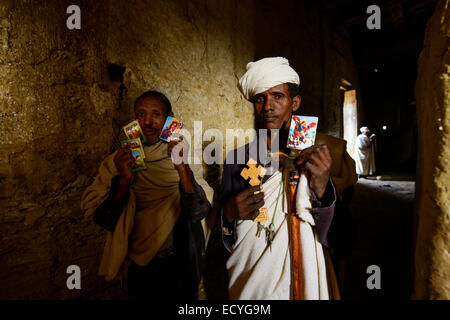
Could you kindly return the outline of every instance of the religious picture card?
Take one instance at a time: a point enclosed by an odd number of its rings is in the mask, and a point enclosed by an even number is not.
[[[145,158],[145,152],[144,154],[142,143],[140,139],[138,138],[136,139],[125,140],[121,142],[122,148],[124,148],[132,150],[139,149],[142,155],[144,155],[141,157]]]
[[[146,140],[145,135],[144,135],[142,130],[137,120],[135,120],[123,127],[123,129],[128,139],[136,139],[140,138],[145,144]]]
[[[168,116],[161,133],[160,138],[162,140],[168,142],[170,141],[172,136],[178,136],[178,134],[183,127],[184,123],[172,117]]]
[[[288,138],[287,147],[294,149],[302,150],[314,145],[315,141],[316,134],[318,121],[318,117],[309,116],[293,115],[291,121],[291,123]]]
[[[135,160],[135,163],[130,165],[131,172],[135,172],[146,169],[145,163],[144,160],[145,156],[143,150],[141,141],[138,137],[138,139],[134,139],[126,140],[121,142],[123,148],[126,148],[130,150],[132,155]]]

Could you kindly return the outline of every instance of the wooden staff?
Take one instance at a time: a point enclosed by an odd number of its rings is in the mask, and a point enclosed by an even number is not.
[[[290,211],[289,215],[290,219],[291,249],[292,254],[291,258],[293,293],[293,300],[303,300],[304,298],[303,292],[302,277],[303,272],[301,244],[300,233],[300,220],[296,214],[296,207],[295,203],[296,195],[299,179],[299,173],[295,170],[290,170],[289,173],[289,180],[288,180],[290,200]]]

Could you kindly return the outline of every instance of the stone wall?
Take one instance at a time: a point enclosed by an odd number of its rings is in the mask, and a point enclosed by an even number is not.
[[[109,150],[112,130],[110,123],[116,96],[104,88],[107,84],[105,57],[107,22],[103,13],[104,7],[99,1],[81,1],[83,8],[83,29],[76,32],[66,29],[66,7],[72,3],[60,1],[1,1],[0,6],[1,41],[0,54],[0,94],[1,98],[0,131],[0,233],[1,237],[0,268],[2,279],[0,298],[63,298],[87,294],[92,287],[88,282],[97,283],[95,272],[104,236],[93,223],[81,221],[80,200],[81,193],[94,173],[99,162]],[[65,288],[67,265],[78,264],[82,269],[84,292],[71,292]]]
[[[339,93],[340,76],[352,82],[353,72],[352,59],[344,40],[335,35],[316,6],[309,7],[287,0],[283,7],[287,16],[275,14],[275,2],[233,1],[220,0],[210,1],[187,0],[181,1],[78,1],[81,11],[81,30],[67,30],[66,25],[66,9],[71,1],[6,1],[0,2],[0,237],[0,270],[2,277],[0,299],[23,298],[70,299],[123,298],[117,283],[106,283],[96,275],[106,233],[89,220],[83,220],[79,204],[82,193],[95,175],[101,160],[116,147],[113,137],[124,123],[132,118],[132,102],[143,90],[156,89],[166,93],[173,103],[175,115],[185,122],[187,129],[192,130],[194,120],[203,120],[203,130],[210,128],[253,128],[253,106],[243,99],[236,87],[238,78],[243,74],[247,62],[268,55],[286,55],[303,79],[304,110],[321,116],[321,130],[338,136],[342,109]],[[82,269],[82,290],[67,290],[66,285],[66,268],[74,263]],[[286,20],[291,27],[280,44],[271,38],[264,39],[264,32],[285,26]],[[262,29],[261,10],[271,17],[272,28],[267,24]]]
[[[450,218],[450,192],[449,188],[450,174],[450,52],[450,1],[442,0],[437,3],[434,15],[428,23],[425,38],[424,47],[419,59],[418,79],[416,84],[417,110],[419,133],[419,154],[417,171],[416,198],[416,231],[414,298],[419,299],[450,299]]]
[[[115,3],[110,9],[108,46],[106,51],[108,62],[126,67],[123,84],[127,89],[127,94],[121,103],[127,107],[126,112],[132,111],[131,106],[135,98],[145,90],[155,89],[165,93],[172,101],[175,115],[184,121],[187,129],[193,133],[193,121],[202,120],[203,129],[212,128],[225,129],[250,128],[254,125],[252,119],[253,113],[252,106],[242,97],[236,87],[238,76],[244,73],[246,63],[253,58],[252,33],[251,23],[252,19],[251,0],[247,5],[238,5],[238,1],[221,0],[212,2],[196,1],[154,1],[147,3],[138,0]]]

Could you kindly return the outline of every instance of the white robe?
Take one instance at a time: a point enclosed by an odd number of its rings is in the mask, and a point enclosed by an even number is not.
[[[289,234],[288,197],[286,193],[286,183],[282,183],[282,171],[277,171],[262,185],[262,189],[265,194],[265,206],[268,210],[269,221],[265,223],[268,227],[273,216],[281,183],[281,193],[274,222],[275,226],[275,234],[272,245],[272,249],[266,245],[264,229],[259,238],[256,236],[257,224],[250,220],[239,220],[236,227],[237,239],[233,246],[230,257],[227,262],[227,268],[229,275],[229,299],[255,299],[287,300],[292,298],[291,285],[291,266],[289,240]],[[302,174],[299,183],[296,200],[297,212],[301,219],[300,230],[303,259],[303,272],[302,276],[305,299],[329,299],[329,289],[333,289],[332,294],[335,298],[339,298],[336,279],[331,261],[323,249],[313,229],[314,221],[310,212],[311,206],[309,189],[306,177]]]
[[[370,175],[374,173],[376,169],[375,164],[374,147],[367,136],[365,134],[361,134],[357,136],[356,145],[357,153],[356,166],[356,170],[357,174],[364,175]]]

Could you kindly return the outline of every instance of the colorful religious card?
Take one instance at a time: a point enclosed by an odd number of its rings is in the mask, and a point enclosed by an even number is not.
[[[123,129],[128,139],[135,139],[140,138],[145,144],[146,140],[145,135],[144,135],[142,130],[137,120],[134,120],[134,121],[130,123],[123,127]]]
[[[168,116],[161,133],[160,138],[162,140],[168,142],[171,140],[171,137],[177,135],[183,127],[184,123],[172,117]]]
[[[126,148],[132,150],[139,149],[141,154],[142,154],[142,157],[145,158],[145,155],[143,149],[142,143],[140,139],[138,137],[137,139],[133,139],[121,141],[122,148]]]
[[[287,147],[290,148],[302,150],[314,145],[315,141],[316,134],[318,121],[318,117],[306,116],[293,115],[291,121],[287,144]]]
[[[122,147],[125,148],[130,149],[132,155],[135,160],[135,164],[131,165],[130,166],[131,172],[135,172],[146,169],[145,163],[144,161],[145,155],[142,146],[141,140],[138,137],[137,139],[133,139],[121,141]]]

